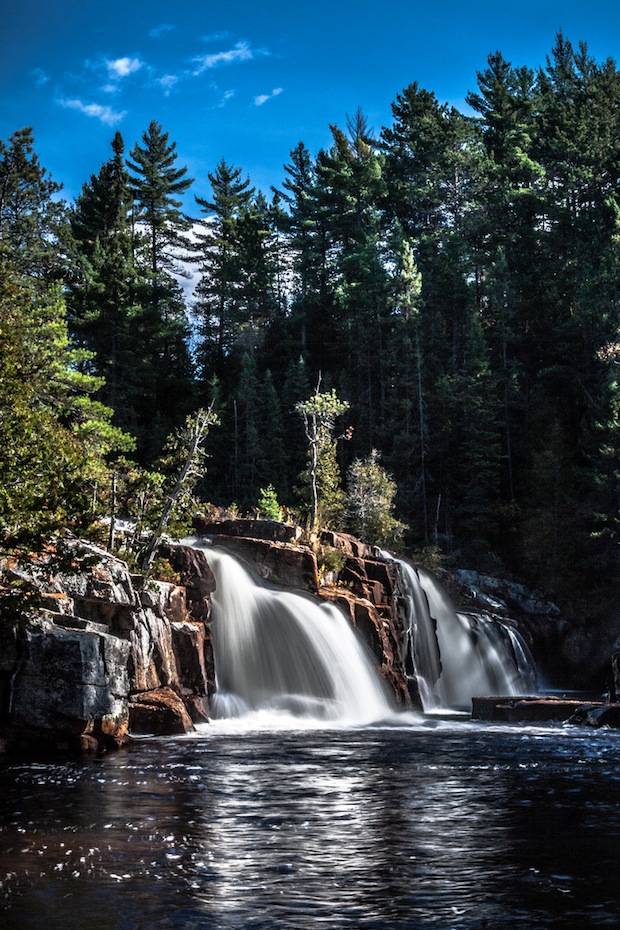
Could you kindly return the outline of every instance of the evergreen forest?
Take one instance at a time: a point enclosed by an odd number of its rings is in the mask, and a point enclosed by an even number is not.
[[[543,66],[536,70],[511,64],[497,51],[473,79],[466,116],[414,82],[396,95],[389,127],[371,127],[361,109],[330,129],[330,146],[315,153],[294,139],[278,188],[257,190],[243,168],[221,159],[209,173],[210,190],[198,190],[165,128],[153,120],[138,141],[113,136],[109,157],[85,182],[76,202],[63,201],[61,186],[41,164],[32,130],[20,128],[0,144],[0,534],[3,551],[29,546],[66,526],[86,533],[97,515],[111,514],[150,525],[179,472],[197,412],[204,414],[200,468],[192,461],[191,494],[178,512],[309,516],[309,470],[318,483],[321,525],[356,531],[374,543],[390,533],[367,513],[367,498],[383,494],[393,534],[405,552],[517,578],[566,604],[609,595],[618,581],[620,497],[620,74],[614,60],[594,61],[584,43],[575,48],[560,32]],[[329,415],[316,424],[319,399]]]

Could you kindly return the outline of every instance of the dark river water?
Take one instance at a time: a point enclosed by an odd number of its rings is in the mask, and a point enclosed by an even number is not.
[[[357,729],[263,730],[216,724],[188,738],[142,740],[127,750],[88,761],[0,766],[0,927],[4,930],[106,930],[182,928],[261,930],[444,928],[579,928],[620,926],[620,732],[578,729],[498,727],[468,722],[425,721],[411,726]]]

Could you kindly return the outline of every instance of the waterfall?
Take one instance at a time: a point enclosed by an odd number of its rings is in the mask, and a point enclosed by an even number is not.
[[[273,588],[256,579],[235,557],[204,544],[203,550],[216,579],[216,590],[212,598],[213,609],[212,632],[216,681],[216,692],[211,702],[213,717],[233,717],[256,711],[285,712],[300,716],[357,723],[377,721],[389,717],[393,713],[379,673],[368,656],[358,635],[338,608],[311,596]]]
[[[469,708],[473,696],[524,694],[536,689],[534,665],[526,645],[516,630],[494,617],[474,612],[457,612],[447,593],[432,573],[415,569],[406,562],[383,552],[395,563],[400,583],[397,596],[404,619],[405,636],[403,643],[407,671],[416,675],[419,693],[425,710],[441,707]]]

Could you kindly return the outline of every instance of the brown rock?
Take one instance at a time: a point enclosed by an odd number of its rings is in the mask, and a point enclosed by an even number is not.
[[[215,580],[204,551],[186,546],[166,546],[161,547],[159,551],[168,560],[180,577],[181,583],[185,587],[187,607],[192,618],[196,621],[207,621],[210,616],[210,595],[215,591]]]
[[[99,744],[97,738],[89,734],[81,734],[80,739],[80,747],[82,752],[95,753],[99,751]]]
[[[255,539],[260,539],[273,542],[294,543],[298,541],[302,534],[300,526],[280,523],[275,521],[261,520],[240,519],[235,520],[211,521],[195,520],[196,531],[202,536],[236,536]]]
[[[205,667],[205,630],[204,625],[185,621],[181,623],[172,623],[172,644],[175,657],[178,677],[184,688],[200,695],[206,694],[208,690],[207,673]]]
[[[186,733],[194,729],[191,719],[181,698],[171,688],[160,688],[134,695],[129,702],[129,733],[136,734],[171,735]]]
[[[190,717],[194,724],[208,723],[209,720],[204,698],[196,694],[183,695],[183,701]]]
[[[322,596],[341,607],[373,655],[381,673],[399,705],[410,706],[411,701],[405,673],[400,657],[397,632],[390,616],[383,613],[368,599],[361,598],[343,588],[322,591]]]
[[[506,696],[496,696],[492,697],[472,697],[472,719],[489,721],[536,722],[566,721],[582,706],[583,702],[552,697]]]
[[[218,536],[214,543],[241,558],[260,576],[271,583],[281,585],[291,589],[304,590],[316,594],[319,588],[317,565],[315,554],[309,549],[282,543],[275,543],[253,538]]]
[[[364,543],[352,535],[348,534],[331,531],[323,531],[321,534],[321,541],[323,545],[330,546],[343,552],[348,558],[357,559],[372,559],[376,558],[376,549]]]

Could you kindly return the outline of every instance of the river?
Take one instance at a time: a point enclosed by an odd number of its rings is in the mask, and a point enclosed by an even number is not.
[[[10,764],[0,767],[0,926],[5,930],[163,930],[168,927],[189,930],[366,930],[554,928],[617,927],[620,910],[620,733],[573,728],[496,726],[463,720],[403,717],[401,725],[347,728],[265,720],[259,716],[241,721],[219,721],[185,737],[135,740],[129,749],[83,761]]]

